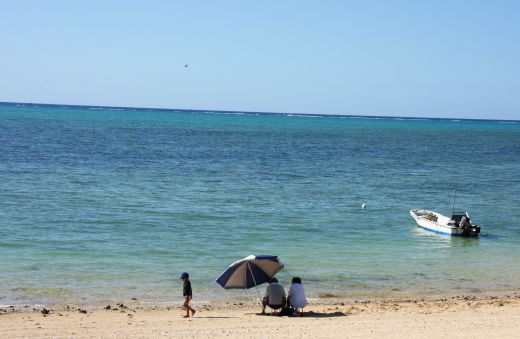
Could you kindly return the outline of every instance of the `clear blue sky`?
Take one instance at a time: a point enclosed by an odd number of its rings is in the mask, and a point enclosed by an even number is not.
[[[377,115],[520,119],[520,1],[186,1],[0,1],[0,101],[7,101],[257,111]]]

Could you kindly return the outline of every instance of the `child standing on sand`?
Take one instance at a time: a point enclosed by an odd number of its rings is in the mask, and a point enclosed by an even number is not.
[[[191,283],[189,279],[189,275],[187,272],[183,272],[180,278],[183,282],[183,293],[184,301],[183,308],[186,309],[187,314],[183,317],[185,318],[189,318],[190,316],[190,310],[191,312],[191,316],[195,316],[194,315],[196,311],[193,308],[189,306],[189,304],[192,298],[192,292]]]

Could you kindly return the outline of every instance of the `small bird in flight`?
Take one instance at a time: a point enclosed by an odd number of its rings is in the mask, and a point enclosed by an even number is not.
[[[189,65],[190,64],[185,64],[184,68],[185,67],[186,69]]]

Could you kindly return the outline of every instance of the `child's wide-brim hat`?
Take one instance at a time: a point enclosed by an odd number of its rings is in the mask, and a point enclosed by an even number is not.
[[[189,274],[187,272],[183,272],[180,277],[180,279],[187,278],[189,278]]]

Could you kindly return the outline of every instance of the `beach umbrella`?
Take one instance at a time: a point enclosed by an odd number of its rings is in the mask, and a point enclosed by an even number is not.
[[[269,281],[272,277],[284,267],[278,256],[268,255],[250,255],[245,258],[237,261],[231,264],[216,280],[224,289],[248,289],[259,285]]]

